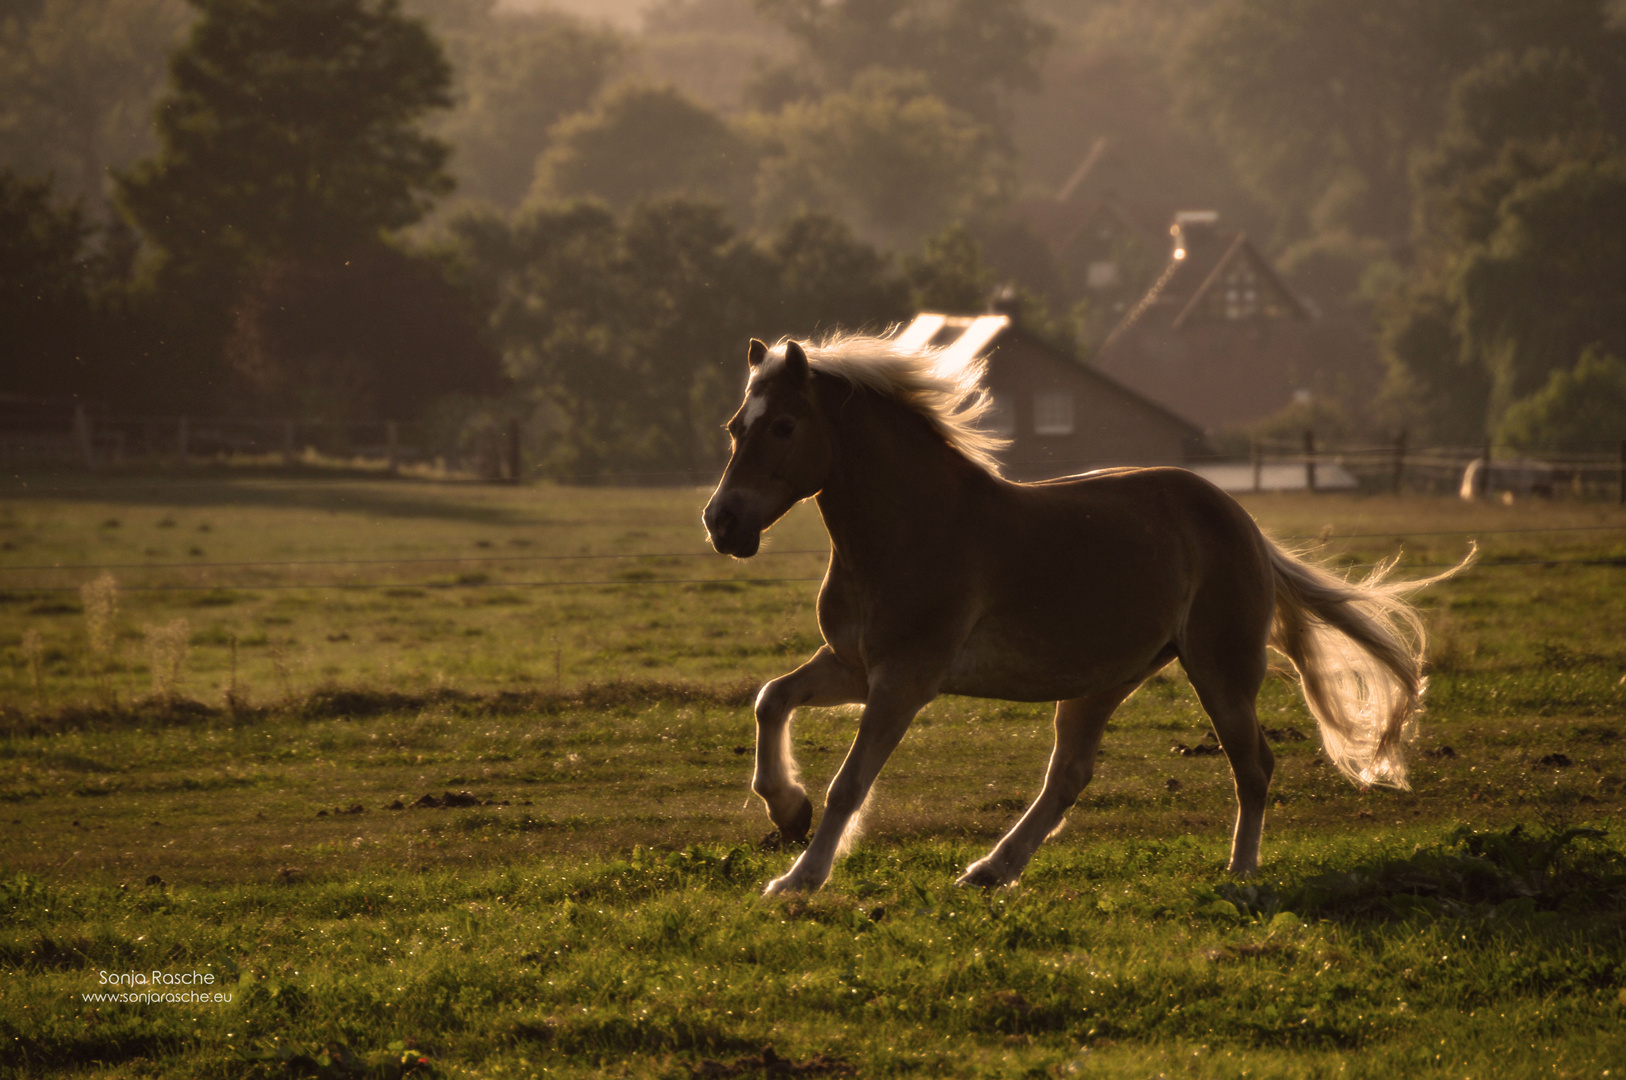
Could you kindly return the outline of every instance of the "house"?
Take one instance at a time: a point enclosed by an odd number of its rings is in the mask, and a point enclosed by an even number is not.
[[[1332,360],[1343,352],[1320,326],[1311,309],[1290,291],[1244,233],[1223,231],[1212,210],[1178,213],[1170,230],[1172,245],[1162,273],[1107,336],[1091,362],[1101,373],[1211,431],[1242,426],[1268,417],[1293,402],[1329,392]]]
[[[986,384],[995,402],[990,427],[1012,441],[1000,458],[1006,475],[1014,479],[1042,479],[1114,465],[1139,464],[1181,464],[1209,452],[1201,430],[1195,424],[1051,347],[1025,331],[1006,313],[966,317],[922,312],[902,332],[898,341],[907,348],[931,345],[948,349],[951,357],[986,356],[988,367]]]
[[[1051,302],[1072,309],[1081,301],[1086,343],[1093,347],[1101,341],[1160,272],[1165,254],[1161,224],[1167,213],[1159,206],[1137,204],[1096,183],[1103,174],[1123,174],[1121,156],[1109,150],[1109,140],[1098,137],[1078,167],[1052,198],[1028,198],[1014,206],[1014,216],[1032,235],[1043,239],[1053,261],[1056,280]]]

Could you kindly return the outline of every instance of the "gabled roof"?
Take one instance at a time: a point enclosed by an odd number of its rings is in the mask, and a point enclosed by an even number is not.
[[[977,316],[953,316],[940,313],[922,312],[898,335],[897,343],[904,348],[916,348],[928,345],[947,349],[946,358],[956,362],[988,354],[1001,338],[1022,332],[1009,316],[997,314]],[[1162,404],[1126,386],[1098,370],[1062,354],[1029,335],[1022,335],[1026,340],[1042,349],[1060,363],[1112,393],[1133,401],[1186,429],[1199,441],[1204,437],[1201,427]]]
[[[1176,243],[1166,269],[1105,339],[1101,351],[1107,351],[1131,329],[1153,323],[1179,330],[1207,318],[1229,321],[1251,318],[1312,318],[1306,306],[1289,290],[1243,232],[1228,235],[1217,228],[1217,216],[1209,212],[1179,213],[1170,231]]]
[[[1032,199],[1021,202],[1014,209],[1015,216],[1026,224],[1034,234],[1043,239],[1055,254],[1062,255],[1076,246],[1087,246],[1101,242],[1102,234],[1115,235],[1128,234],[1154,243],[1162,230],[1153,222],[1161,219],[1162,211],[1153,208],[1133,205],[1111,193],[1090,199],[1076,197],[1066,202],[1049,199]]]

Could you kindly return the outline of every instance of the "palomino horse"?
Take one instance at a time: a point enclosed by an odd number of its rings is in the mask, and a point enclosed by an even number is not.
[[[790,718],[796,707],[863,703],[856,739],[828,789],[824,813],[805,851],[766,891],[816,890],[824,883],[878,774],[919,710],[941,692],[1020,701],[1056,700],[1055,744],[1041,792],[1015,826],[959,880],[989,887],[1014,881],[1090,780],[1104,726],[1115,708],[1151,675],[1178,658],[1208,714],[1233,770],[1239,807],[1228,868],[1239,875],[1256,870],[1273,756],[1256,719],[1255,700],[1267,671],[1267,643],[1292,660],[1332,761],[1360,783],[1407,786],[1401,739],[1422,695],[1423,630],[1404,595],[1435,580],[1385,583],[1388,564],[1357,584],[1300,561],[1267,538],[1237,502],[1191,472],[1175,468],[1113,469],[1032,485],[1001,479],[990,456],[1002,443],[977,425],[989,406],[974,359],[951,364],[939,349],[904,349],[888,338],[848,335],[815,345],[750,343],[748,393],[729,424],[733,455],[703,517],[714,548],[742,559],[757,553],[762,531],[804,498],[815,497],[831,540],[831,558],[817,604],[824,645],[801,667],[764,685],[756,701],[757,749],[753,788],[785,838],[806,838],[813,811],[789,750]]]

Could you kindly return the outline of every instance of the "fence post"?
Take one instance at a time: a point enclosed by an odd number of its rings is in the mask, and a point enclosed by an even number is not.
[[[1262,488],[1262,455],[1258,440],[1250,440],[1250,460],[1252,471],[1252,493],[1259,493]]]
[[[90,418],[82,402],[76,402],[74,408],[73,431],[82,459],[87,470],[94,471],[96,466],[93,437]]]
[[[296,437],[296,430],[294,420],[285,420],[283,426],[283,437],[282,456],[284,466],[290,468],[294,465]]]
[[[1620,441],[1619,452],[1619,504],[1626,507],[1626,438]]]
[[[1307,490],[1313,494],[1317,491],[1316,465],[1315,460],[1316,449],[1314,433],[1311,429],[1306,429],[1303,434],[1303,438],[1305,458],[1305,474]]]
[[[392,476],[398,472],[399,464],[398,435],[398,426],[396,421],[390,420],[385,422],[385,432],[387,455],[387,465],[388,471]]]
[[[509,419],[507,431],[506,463],[509,481],[516,484],[520,482],[521,470],[520,421],[516,416]]]
[[[177,454],[179,466],[185,467],[188,463],[189,449],[189,422],[187,417],[183,416],[178,420],[177,445]]]
[[[1484,442],[1482,454],[1482,465],[1478,495],[1483,498],[1489,498],[1492,492],[1491,474],[1492,444],[1488,437]]]
[[[1397,436],[1393,466],[1393,493],[1397,495],[1401,494],[1403,489],[1403,475],[1408,436],[1407,430],[1402,428]]]

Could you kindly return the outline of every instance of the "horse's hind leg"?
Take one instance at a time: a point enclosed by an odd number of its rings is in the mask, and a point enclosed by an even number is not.
[[[1133,684],[1058,703],[1055,718],[1055,743],[1042,791],[1018,823],[1005,835],[989,855],[971,865],[957,883],[990,888],[1016,881],[1044,839],[1058,826],[1092,776],[1101,736],[1112,712],[1136,688]]]
[[[865,701],[868,687],[863,675],[845,666],[826,645],[799,668],[766,684],[759,693],[754,707],[757,724],[756,766],[751,788],[765,802],[771,820],[785,838],[799,842],[807,837],[812,818],[812,804],[795,775],[795,764],[789,744],[791,714],[798,707],[846,704]]]
[[[1257,869],[1267,796],[1275,760],[1258,722],[1255,703],[1267,669],[1263,641],[1252,646],[1234,626],[1205,636],[1203,641],[1188,640],[1182,646],[1181,661],[1210,719],[1233,770],[1238,809],[1229,867],[1232,873],[1247,875]]]

